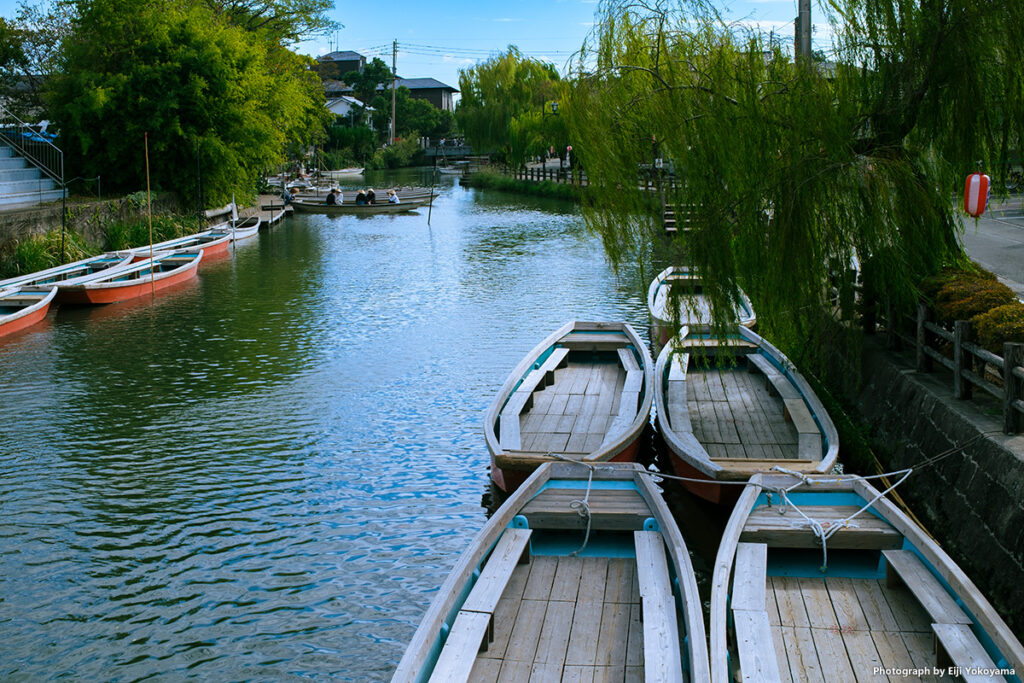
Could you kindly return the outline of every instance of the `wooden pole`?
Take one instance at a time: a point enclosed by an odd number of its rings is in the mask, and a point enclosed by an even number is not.
[[[152,220],[151,201],[150,178],[148,154],[148,131],[144,135],[144,147],[146,174],[147,192],[147,214],[149,233],[151,291],[151,296],[155,296],[155,264],[153,261],[154,254],[153,249],[153,239]]]
[[[954,321],[954,347],[953,351],[954,373],[954,397],[958,399],[971,399],[972,384],[962,375],[965,368],[963,343],[967,341],[970,333],[970,323],[966,321]]]
[[[1020,366],[1024,366],[1024,344],[1006,342],[1003,355],[1004,361],[1003,373],[1004,387],[1004,432],[1010,434],[1020,432],[1021,416],[1017,406],[1024,401],[1024,381],[1018,373],[1023,371]]]
[[[930,358],[925,351],[927,344],[927,329],[925,325],[929,318],[929,310],[926,304],[919,303],[917,310],[916,351],[916,367],[918,372],[930,372],[932,363]]]

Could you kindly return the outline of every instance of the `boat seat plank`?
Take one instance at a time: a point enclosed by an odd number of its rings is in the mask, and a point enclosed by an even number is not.
[[[520,431],[520,419],[523,412],[530,410],[533,404],[533,394],[538,388],[542,389],[553,383],[556,369],[563,367],[567,364],[569,349],[559,347],[540,365],[528,373],[502,410],[499,419],[500,444],[503,450],[510,451],[520,450],[523,446]]]
[[[628,372],[633,371],[640,371],[641,369],[632,350],[624,347],[618,349],[617,353],[624,369]]]
[[[792,384],[771,362],[767,357],[759,353],[752,353],[747,355],[749,367],[758,369],[764,376],[766,381],[766,385],[771,386],[780,397],[784,399],[799,399],[800,395],[798,391]]]
[[[468,681],[478,653],[484,644],[490,621],[490,615],[482,613],[460,611],[457,616],[429,680],[433,683],[444,683],[450,681]]]
[[[816,548],[820,546],[817,538],[801,517],[792,511],[784,515],[778,514],[778,507],[760,506],[751,513],[741,534],[741,541],[766,543],[771,546],[798,548]],[[853,519],[847,527],[841,529],[831,536],[827,544],[830,549],[892,549],[901,547],[903,538],[901,534],[883,519],[865,511]],[[854,506],[804,506],[800,509],[809,517],[825,526],[844,520],[861,508]]]
[[[736,642],[740,663],[740,669],[743,681],[760,682],[782,682],[767,611],[762,610],[733,610],[733,614]]]
[[[931,626],[936,636],[938,667],[947,667],[947,660],[957,667],[961,667],[961,676],[969,683],[977,683],[997,681],[1005,681],[1005,677],[988,674],[972,674],[971,670],[993,670],[998,669],[969,626],[965,624],[935,623]]]
[[[889,550],[882,552],[888,564],[887,571],[887,579],[891,582],[893,578],[890,572],[894,571],[927,612],[934,622],[942,624],[972,624],[971,620],[935,577],[911,550]]]
[[[641,600],[643,608],[644,646],[644,666],[647,681],[682,681],[682,673],[675,599],[672,593],[663,538],[659,532],[649,531],[634,531],[634,537],[636,549],[637,575]]]
[[[809,410],[803,400],[799,398],[785,399],[784,402],[788,419],[792,421],[797,430],[798,434],[803,434],[807,433],[818,434],[820,431]]]
[[[573,332],[560,339],[559,343],[574,350],[614,350],[629,342],[628,337],[621,333],[615,332]]]
[[[516,529],[510,528],[505,530],[486,563],[470,594],[463,605],[461,610],[492,614],[517,565],[529,561],[529,541],[532,533],[532,529]]]
[[[642,527],[644,520],[650,517],[650,508],[636,490],[592,490],[588,500],[592,529],[615,530],[629,530]],[[565,528],[582,529],[586,527],[586,520],[570,505],[574,501],[583,499],[585,492],[574,489],[547,489],[527,503],[521,512],[529,521],[530,527],[535,529],[552,528]]]
[[[737,543],[737,545],[734,569],[733,591],[731,601],[732,609],[737,609],[758,611],[766,608],[766,584],[767,546],[762,543]]]

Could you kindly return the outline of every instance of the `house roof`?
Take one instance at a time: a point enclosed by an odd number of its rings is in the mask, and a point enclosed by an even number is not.
[[[322,62],[329,61],[351,61],[364,59],[363,55],[360,54],[353,51],[335,51],[319,57],[316,60]]]
[[[406,79],[400,78],[396,80],[398,86],[405,86],[411,90],[424,89],[445,89],[451,92],[456,93],[460,91],[433,78],[420,78]]]
[[[330,110],[336,103],[343,102],[351,106],[358,106],[371,112],[374,108],[364,104],[356,98],[342,95],[343,96],[333,97],[326,100],[326,107]]]

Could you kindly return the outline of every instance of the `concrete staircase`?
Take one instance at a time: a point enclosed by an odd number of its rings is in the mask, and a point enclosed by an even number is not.
[[[63,195],[62,190],[56,188],[56,184],[53,180],[44,176],[41,170],[33,166],[25,159],[17,154],[12,147],[0,145],[0,211],[18,207],[36,205],[61,199]]]

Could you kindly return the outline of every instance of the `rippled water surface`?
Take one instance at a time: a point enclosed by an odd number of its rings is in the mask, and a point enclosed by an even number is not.
[[[36,328],[0,343],[0,679],[178,680],[190,676],[207,680],[387,680],[440,582],[485,518],[488,458],[482,435],[482,412],[512,366],[544,336],[569,319],[626,319],[647,334],[640,273],[613,275],[572,205],[448,186],[431,212],[397,217],[299,217],[274,228],[222,260],[202,264],[198,280],[156,298],[91,309],[61,309]]]

